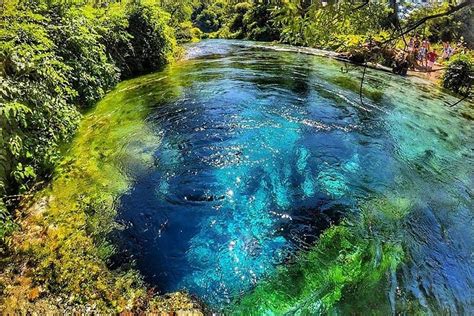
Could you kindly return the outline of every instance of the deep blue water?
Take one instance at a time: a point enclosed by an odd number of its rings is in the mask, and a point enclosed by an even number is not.
[[[174,97],[156,100],[146,122],[162,140],[153,148],[154,166],[134,177],[132,187],[121,197],[118,220],[127,227],[122,233],[121,253],[133,258],[148,282],[164,292],[186,289],[212,306],[221,306],[252,287],[261,279],[292,258],[296,251],[310,247],[322,231],[348,213],[357,212],[357,204],[373,196],[396,192],[414,199],[417,205],[412,226],[407,228],[412,251],[411,259],[400,273],[404,275],[406,287],[422,300],[438,300],[438,304],[448,304],[447,311],[472,304],[472,299],[461,293],[472,293],[473,283],[472,250],[472,168],[467,167],[473,160],[471,133],[473,124],[446,108],[444,103],[454,98],[441,93],[432,95],[432,87],[407,81],[374,71],[368,73],[367,87],[383,92],[383,98],[376,102],[366,97],[361,105],[356,94],[329,79],[338,76],[359,80],[360,70],[343,75],[338,62],[317,57],[263,49],[231,42],[202,42],[189,49],[189,59],[166,71],[167,83],[160,82],[156,89]]]

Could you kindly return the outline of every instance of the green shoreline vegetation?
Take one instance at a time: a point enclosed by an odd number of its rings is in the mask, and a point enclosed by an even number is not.
[[[137,3],[116,3],[104,8],[55,2],[35,2],[7,1],[3,6],[1,31],[2,83],[2,135],[0,179],[5,196],[28,194],[33,196],[23,199],[19,208],[15,200],[3,198],[0,213],[3,222],[0,228],[2,257],[0,282],[1,310],[8,313],[77,311],[82,312],[94,311],[115,312],[128,310],[169,311],[180,309],[195,309],[195,303],[186,294],[174,293],[161,298],[147,289],[138,273],[132,270],[121,271],[108,269],[107,260],[113,252],[113,246],[107,242],[107,234],[115,228],[113,203],[115,196],[127,188],[127,181],[114,164],[119,153],[107,151],[107,142],[121,142],[131,133],[141,138],[152,137],[143,126],[143,118],[146,112],[133,94],[133,89],[147,84],[147,78],[122,82],[84,118],[72,145],[66,145],[75,133],[82,112],[86,111],[120,80],[162,68],[180,53],[170,22],[171,16],[150,0]],[[50,185],[36,194],[34,184],[42,179],[48,180],[54,169],[54,177]],[[130,162],[143,156],[133,150],[119,158]],[[5,206],[17,208],[15,221]],[[66,155],[61,159],[61,147],[71,148],[62,152]],[[124,98],[134,99],[133,108]]]
[[[46,189],[37,193],[34,198],[35,204],[26,206],[30,216],[22,223],[24,233],[13,238],[12,242],[17,253],[28,257],[29,268],[19,279],[18,284],[10,284],[4,290],[7,294],[5,304],[5,311],[29,310],[46,311],[58,308],[53,300],[46,295],[42,300],[43,293],[57,294],[67,307],[69,301],[82,307],[78,311],[93,310],[113,312],[140,309],[162,312],[178,309],[193,309],[198,305],[185,294],[176,292],[164,298],[147,291],[146,287],[138,273],[133,270],[109,270],[107,263],[114,250],[107,237],[112,230],[121,228],[114,222],[115,213],[114,200],[128,188],[128,178],[117,168],[120,163],[133,164],[138,171],[151,163],[151,157],[141,151],[141,143],[159,145],[160,140],[149,131],[144,123],[150,101],[161,97],[153,87],[167,77],[151,75],[122,82],[98,104],[94,110],[83,118],[76,137],[57,168],[55,177]],[[110,151],[118,146],[121,151]],[[151,93],[145,93],[148,85]],[[140,140],[131,143],[130,138]],[[147,97],[141,97],[144,92]]]
[[[151,156],[138,143],[128,142],[131,136],[147,144],[159,144],[159,138],[148,130],[144,122],[148,101],[175,96],[161,94],[151,86],[167,82],[166,73],[172,71],[173,65],[161,73],[130,79],[165,67],[180,56],[182,49],[178,44],[207,37],[261,40],[275,40],[294,45],[325,48],[343,51],[358,47],[369,38],[385,39],[389,28],[383,22],[389,9],[387,4],[371,4],[352,16],[349,1],[339,8],[330,5],[331,14],[324,15],[320,5],[300,6],[291,1],[277,7],[269,2],[185,1],[177,5],[170,1],[76,2],[6,0],[1,3],[0,40],[0,188],[2,196],[0,203],[0,310],[6,313],[45,312],[93,312],[110,313],[126,311],[169,312],[184,309],[198,314],[203,307],[186,293],[173,293],[162,296],[148,288],[137,271],[127,268],[111,270],[108,262],[115,249],[108,239],[110,231],[121,228],[115,222],[114,200],[127,189],[129,180],[119,169],[119,163],[135,164],[138,171],[150,163]],[[301,312],[346,312],[357,301],[361,310],[372,303],[361,299],[360,292],[374,293],[374,301],[388,291],[394,293],[392,276],[403,259],[403,242],[397,233],[412,206],[410,200],[394,198],[376,198],[360,207],[361,212],[324,232],[313,249],[300,255],[296,262],[279,268],[277,272],[229,307],[229,312],[245,314],[249,311],[270,314]],[[340,76],[331,81],[340,86],[358,92],[359,81]],[[375,102],[382,98],[382,92],[364,87],[363,93]],[[454,71],[445,87],[455,89],[462,84]],[[472,68],[470,54],[452,62],[457,68],[461,62]],[[110,144],[123,144],[123,151],[112,152]],[[392,312],[394,307],[388,300],[384,312]],[[327,33],[327,23],[334,24]]]

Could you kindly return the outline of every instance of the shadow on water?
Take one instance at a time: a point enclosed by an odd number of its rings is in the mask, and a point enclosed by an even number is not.
[[[175,97],[155,100],[146,122],[162,140],[153,150],[153,166],[137,174],[128,192],[119,201],[118,220],[125,228],[113,234],[119,249],[116,262],[133,260],[148,282],[164,292],[186,289],[216,308],[224,306],[274,272],[278,265],[294,259],[295,254],[314,245],[320,233],[349,214],[358,212],[359,202],[385,194],[401,183],[410,193],[398,188],[399,193],[424,200],[423,190],[443,191],[449,183],[460,178],[459,190],[464,190],[472,171],[462,162],[452,163],[462,154],[472,161],[472,153],[465,151],[463,131],[451,135],[444,128],[458,123],[443,111],[435,107],[429,114],[443,118],[433,123],[426,123],[427,112],[417,103],[421,93],[411,91],[412,95],[396,94],[400,81],[389,86],[378,74],[368,74],[368,89],[378,89],[382,96],[378,102],[366,100],[367,108],[357,104],[358,94],[328,79],[341,74],[337,62],[292,53],[257,50],[227,43],[214,44],[203,42],[190,49],[187,60],[168,75],[167,84],[156,88]],[[414,212],[415,224],[407,230],[411,260],[402,269],[404,284],[419,301],[443,297],[458,302],[462,291],[472,292],[472,268],[467,264],[472,246],[472,233],[465,241],[455,259],[449,253],[453,248],[443,248],[443,233],[457,234],[459,228],[445,228],[442,223],[451,221],[452,217],[439,212],[443,203],[454,198],[433,200],[431,193],[425,200],[435,211]],[[472,203],[466,200],[463,215],[471,219]],[[444,290],[430,289],[433,283],[442,288],[452,283],[449,296]],[[457,172],[447,177],[446,163]],[[413,267],[420,262],[430,266],[425,269]],[[472,301],[461,300],[457,305],[468,306]],[[432,271],[445,275],[454,275],[437,278]],[[442,238],[432,242],[419,238]],[[455,281],[464,277],[466,282]],[[428,231],[421,233],[420,226]]]

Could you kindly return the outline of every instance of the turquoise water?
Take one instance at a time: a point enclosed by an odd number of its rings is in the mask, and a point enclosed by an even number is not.
[[[434,311],[469,314],[473,307],[473,209],[474,159],[473,122],[469,118],[469,105],[465,103],[455,108],[447,107],[455,99],[420,79],[409,80],[381,72],[368,70],[365,88],[380,94],[377,98],[365,96],[363,104],[359,102],[358,91],[351,91],[351,80],[358,85],[362,70],[356,68],[347,73],[341,72],[342,63],[325,58],[269,49],[248,42],[204,41],[188,47],[188,59],[156,75],[167,78],[150,89],[162,96],[151,102],[147,123],[161,140],[161,144],[142,148],[154,156],[154,166],[139,172],[124,164],[123,171],[134,176],[129,191],[120,198],[118,220],[126,228],[118,233],[120,256],[133,259],[147,281],[164,293],[185,289],[216,309],[221,308],[252,288],[281,265],[293,260],[296,253],[311,248],[320,233],[346,216],[358,212],[358,205],[375,197],[397,195],[411,200],[414,206],[403,232],[408,257],[397,273],[398,285],[423,305]]]

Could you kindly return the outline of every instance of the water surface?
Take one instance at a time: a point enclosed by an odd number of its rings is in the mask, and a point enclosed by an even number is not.
[[[405,291],[430,310],[469,314],[473,307],[473,212],[474,159],[473,122],[459,113],[470,110],[465,103],[453,109],[446,105],[457,99],[418,79],[407,79],[376,71],[368,71],[362,103],[357,92],[361,70],[356,68],[346,73],[341,71],[342,63],[324,58],[265,48],[251,43],[224,41],[205,41],[189,47],[187,59],[154,76],[161,79],[146,85],[142,92],[150,108],[146,123],[156,137],[148,142],[140,140],[140,150],[153,156],[153,163],[145,169],[123,162],[121,171],[131,175],[132,183],[128,191],[120,197],[118,221],[126,227],[119,234],[120,255],[134,260],[148,282],[163,292],[185,289],[218,310],[252,288],[262,279],[274,273],[277,266],[292,261],[299,251],[311,248],[320,233],[346,216],[358,212],[358,206],[374,197],[399,196],[410,200],[413,206],[410,219],[404,231],[407,257],[397,276]]]

